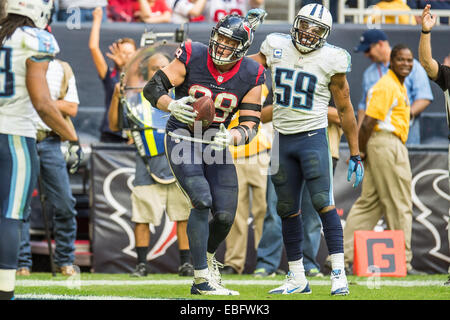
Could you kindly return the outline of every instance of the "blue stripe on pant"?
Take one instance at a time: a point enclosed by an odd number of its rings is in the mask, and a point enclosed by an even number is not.
[[[35,139],[13,135],[0,134],[0,170],[3,181],[0,186],[0,269],[16,269],[18,253],[20,241],[20,230],[22,222],[26,218],[24,209],[29,205],[33,189],[36,183],[38,172],[38,160],[36,148]]]

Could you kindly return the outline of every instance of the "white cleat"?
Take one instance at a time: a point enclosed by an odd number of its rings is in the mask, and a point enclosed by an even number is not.
[[[194,279],[194,281],[191,287],[191,294],[194,295],[217,295],[222,296],[239,295],[239,292],[227,289],[221,285],[219,285],[212,280],[205,279],[201,278],[196,278],[198,279]]]
[[[308,280],[305,278],[300,279],[295,277],[293,273],[289,272],[286,277],[284,284],[279,287],[276,288],[269,291],[269,294],[292,294],[296,293],[305,294],[311,294],[311,289],[310,289]]]
[[[215,259],[215,255],[207,254],[207,263],[209,272],[213,281],[218,284],[221,285],[222,282],[221,275],[219,268],[223,268],[224,266],[223,264],[219,262]]]
[[[347,280],[344,269],[336,269],[332,270],[330,278],[331,278],[331,295],[347,295],[349,294],[349,290]]]

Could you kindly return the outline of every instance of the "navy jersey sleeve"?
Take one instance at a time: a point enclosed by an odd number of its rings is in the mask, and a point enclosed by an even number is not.
[[[249,58],[243,58],[246,59],[243,67],[245,71],[241,73],[241,80],[251,85],[250,89],[256,86],[261,85],[265,83],[265,74],[266,76],[265,68],[260,64],[253,60]]]
[[[175,51],[174,56],[180,61],[187,67],[191,61],[193,50],[194,48],[194,51],[198,43],[194,43],[188,40],[182,43],[179,48]]]
[[[255,86],[261,85],[265,83],[266,82],[266,78],[265,69],[261,64],[255,62],[256,66],[255,65],[255,70],[257,70],[255,77]]]

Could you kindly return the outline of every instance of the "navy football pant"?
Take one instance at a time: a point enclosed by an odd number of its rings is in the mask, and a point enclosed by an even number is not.
[[[334,205],[332,182],[332,162],[328,144],[327,130],[326,128],[290,135],[280,135],[275,139],[273,149],[279,152],[272,155],[279,164],[278,170],[272,177],[278,199],[277,210],[282,220],[283,239],[285,244],[288,261],[294,261],[302,258],[302,248],[303,230],[301,217],[293,219],[294,215],[300,212],[301,187],[306,184],[311,196],[312,203],[316,211],[320,212],[323,208]],[[336,210],[332,210],[320,214],[326,240],[330,254],[343,252],[342,228]]]
[[[238,187],[236,170],[228,149],[221,152],[214,152],[208,144],[195,143],[166,136],[166,153],[170,166],[179,185],[190,200],[193,207],[189,218],[187,231],[194,268],[198,270],[207,268],[206,251],[214,253],[228,234],[234,221],[237,207]],[[213,217],[208,225],[209,211]]]
[[[279,134],[278,139],[274,139],[274,145],[273,150],[278,150],[278,154],[272,153],[272,159],[277,156],[279,165],[278,171],[271,177],[278,197],[277,210],[278,214],[283,218],[299,212],[301,195],[300,191],[304,182],[310,193],[312,203],[317,212],[328,206],[334,205],[334,201],[332,185],[332,162],[328,144],[327,131],[325,128],[291,135],[285,135]]]
[[[36,184],[39,169],[38,162],[35,139],[14,135],[0,134],[0,171],[2,179],[0,187],[0,269],[16,269],[20,242],[20,232],[22,221],[26,219],[26,208],[30,203],[33,189]]]

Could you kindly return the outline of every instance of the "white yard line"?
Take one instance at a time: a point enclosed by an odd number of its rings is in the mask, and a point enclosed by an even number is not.
[[[148,299],[131,297],[109,296],[87,296],[65,295],[43,294],[16,294],[14,299],[23,300],[166,300],[164,299]]]
[[[81,280],[68,278],[68,280],[16,280],[16,287],[43,287],[54,286],[67,287],[90,286],[118,286],[141,285],[189,285],[192,283],[192,279],[182,280]],[[384,280],[380,278],[367,278],[367,280],[357,281],[350,281],[350,285],[354,284],[366,286],[367,285],[371,285],[407,287],[441,286],[443,286],[444,280],[427,280],[423,281],[403,280]],[[223,280],[224,284],[239,285],[278,285],[282,283],[282,280]],[[310,280],[310,284],[319,286],[324,285],[330,285],[330,280]]]

